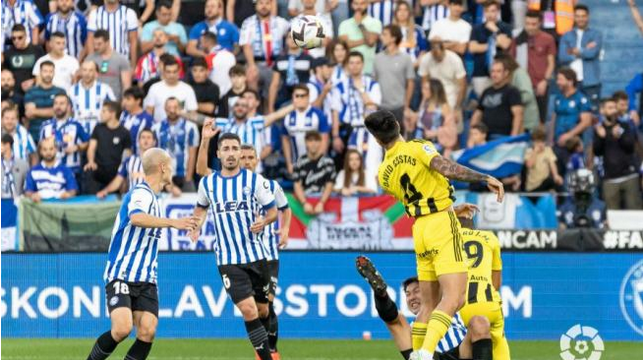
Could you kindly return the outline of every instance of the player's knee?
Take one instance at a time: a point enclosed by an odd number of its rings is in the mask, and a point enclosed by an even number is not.
[[[259,315],[257,307],[253,302],[241,301],[243,302],[238,303],[237,306],[239,310],[242,314],[244,318],[244,319],[249,320],[257,318]]]
[[[490,338],[490,325],[489,321],[486,317],[482,316],[475,316],[470,319],[468,326],[469,327],[468,331],[471,333],[472,341],[474,342],[481,339],[486,339]]]
[[[269,315],[269,307],[267,303],[266,304],[262,304],[258,303],[257,306],[258,316],[261,318],[267,318]]]
[[[145,324],[147,325],[142,325],[137,328],[137,338],[140,340],[147,342],[152,342],[154,339],[156,331],[156,324]]]
[[[133,327],[131,323],[121,323],[119,324],[113,324],[112,326],[111,333],[113,338],[118,342],[120,342],[127,338],[131,332]]]

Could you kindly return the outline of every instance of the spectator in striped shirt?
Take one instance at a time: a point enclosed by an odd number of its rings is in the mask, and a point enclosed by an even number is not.
[[[87,28],[89,32],[86,45],[89,49],[93,49],[94,34],[97,30],[102,29],[107,30],[110,34],[109,38],[113,49],[117,52],[129,58],[131,66],[135,66],[137,57],[138,35],[138,21],[137,16],[134,10],[128,8],[124,5],[119,4],[119,0],[105,0],[103,6],[91,11],[89,15]]]
[[[172,20],[171,15],[172,2],[169,0],[159,0],[156,6],[156,20],[146,23],[140,33],[141,47],[142,52],[148,52],[154,47],[153,38],[153,32],[157,29],[161,29],[166,33],[169,40],[165,47],[166,51],[171,54],[178,56],[185,51],[186,44],[188,40],[184,26]]]
[[[450,13],[449,4],[449,0],[421,0],[419,4],[422,14],[421,19],[421,26],[425,33],[425,37],[429,35],[432,25],[445,18],[449,17]]]
[[[27,174],[25,186],[25,195],[33,201],[37,203],[49,199],[67,199],[75,196],[78,192],[78,186],[74,175],[70,169],[57,159],[57,148],[55,140],[52,138],[41,141],[38,145],[39,154],[41,159],[40,163],[32,168]]]
[[[13,139],[13,156],[18,159],[27,161],[34,166],[37,162],[36,146],[32,136],[29,133],[19,122],[18,109],[15,104],[11,104],[11,105],[3,109],[1,121],[2,127],[2,134],[10,135]]]
[[[394,15],[395,4],[395,0],[370,0],[368,7],[368,15],[378,20],[382,23],[382,26],[386,26],[392,23]]]
[[[123,126],[130,131],[130,136],[132,140],[138,139],[141,132],[152,127],[154,121],[151,115],[142,109],[142,104],[144,96],[143,91],[137,87],[131,87],[124,92],[122,104],[124,109],[120,117],[120,121]],[[136,141],[132,141],[132,151],[135,155],[137,152],[137,145]]]
[[[81,172],[81,153],[87,149],[90,134],[86,132],[82,124],[69,115],[70,100],[65,93],[56,95],[53,106],[54,117],[43,123],[39,137],[40,141],[53,137],[58,147],[59,159],[80,178]]]
[[[58,32],[62,32],[65,36],[67,54],[75,58],[80,59],[84,58],[86,54],[84,44],[87,38],[87,21],[83,14],[74,10],[74,0],[55,0],[57,11],[49,14],[46,18],[45,32],[44,34],[45,40],[49,41],[53,33]]]
[[[43,22],[42,16],[33,1],[28,0],[7,0],[2,3],[3,36],[8,33],[10,29],[14,26],[19,24],[25,27],[27,37],[33,45],[38,45],[39,41],[39,27]]]
[[[152,129],[156,135],[159,147],[169,152],[176,166],[173,166],[175,172],[172,181],[185,192],[195,192],[194,176],[197,150],[199,145],[199,132],[195,124],[180,116],[182,109],[181,103],[176,97],[170,96],[165,102],[165,114],[167,114],[165,119],[155,124]]]
[[[86,133],[91,134],[96,124],[98,123],[102,106],[105,100],[116,101],[116,97],[112,90],[108,85],[97,80],[99,69],[99,65],[89,59],[81,64],[81,80],[72,87],[68,93],[71,100],[75,117],[84,127]]]
[[[122,92],[131,86],[132,76],[130,65],[126,57],[114,51],[111,46],[109,40],[109,32],[103,30],[99,30],[94,33],[93,49],[93,53],[88,56],[86,60],[92,61],[97,64],[99,69],[98,76],[98,80],[107,84],[112,90],[117,99],[120,100]]]
[[[9,134],[3,134],[1,139],[2,163],[2,188],[1,195],[2,199],[14,199],[22,193],[26,175],[29,169],[28,163],[22,159],[16,158],[13,151],[14,143],[14,138]]]
[[[167,35],[163,29],[159,28],[153,31],[153,49],[146,54],[140,57],[135,69],[135,78],[138,82],[139,86],[147,85],[150,80],[160,80],[160,77],[164,63],[163,58],[167,57],[175,59],[179,66],[179,77],[181,80],[184,76],[183,69],[183,64],[180,57],[167,53],[166,49],[166,45],[168,41]]]
[[[295,166],[293,175],[294,187],[294,196],[303,206],[305,214],[316,215],[323,213],[325,203],[329,200],[333,188],[336,172],[333,160],[323,154],[321,146],[322,140],[321,134],[317,131],[313,130],[306,133],[305,140],[307,153],[302,155]],[[308,200],[312,196],[321,196],[317,202]]]
[[[65,53],[66,49],[65,38],[65,34],[61,32],[56,32],[50,35],[49,46],[50,52],[38,60],[34,66],[32,73],[36,78],[36,82],[40,84],[40,64],[46,61],[51,61],[55,66],[55,72],[53,80],[54,85],[66,91],[69,90],[76,79],[76,74],[79,69],[79,65],[78,60],[74,57]]]
[[[54,96],[65,93],[64,90],[53,85],[53,80],[55,73],[55,66],[53,62],[49,61],[45,61],[40,64],[40,82],[26,93],[24,98],[25,106],[25,113],[27,121],[27,127],[32,137],[37,138],[40,132],[40,128],[44,122],[54,116],[53,106]]]

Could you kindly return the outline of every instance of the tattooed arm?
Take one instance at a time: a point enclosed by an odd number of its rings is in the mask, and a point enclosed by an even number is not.
[[[431,159],[430,167],[436,171],[449,179],[467,182],[474,182],[485,181],[489,189],[497,195],[498,202],[502,202],[504,195],[504,190],[503,185],[500,181],[489,175],[483,174],[456,163],[444,157],[438,155]]]

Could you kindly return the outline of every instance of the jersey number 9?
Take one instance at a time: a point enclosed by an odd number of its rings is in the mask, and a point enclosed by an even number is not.
[[[476,269],[481,263],[483,258],[483,247],[481,243],[477,241],[468,241],[464,243],[464,249],[466,253],[469,260],[475,260],[471,266]]]

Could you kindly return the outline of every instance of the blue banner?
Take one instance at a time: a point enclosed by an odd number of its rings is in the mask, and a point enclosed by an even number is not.
[[[509,340],[557,339],[575,324],[596,328],[604,340],[643,341],[643,257],[639,254],[505,253],[501,293],[506,321],[506,333]],[[106,254],[3,254],[0,310],[3,337],[95,337],[109,328],[102,277]],[[354,269],[355,252],[284,252],[281,257],[280,286],[275,307],[280,319],[280,336],[287,338],[361,338],[364,331],[371,331],[373,338],[389,338],[387,331],[376,313],[370,290]],[[223,290],[213,253],[161,253],[159,263],[160,315],[158,337],[194,338],[246,336],[242,320]],[[407,309],[400,297],[402,280],[415,274],[414,257],[411,253],[379,253],[369,255],[388,281],[401,308]]]
[[[519,136],[505,137],[491,141],[479,146],[454,152],[452,156],[458,163],[483,173],[491,175],[497,178],[503,178],[521,173],[524,162],[524,155],[530,140],[530,134],[517,135]]]

